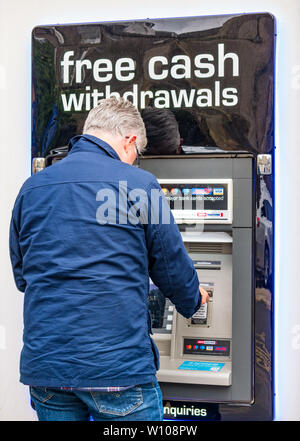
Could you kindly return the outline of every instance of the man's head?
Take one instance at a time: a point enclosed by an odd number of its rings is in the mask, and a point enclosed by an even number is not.
[[[88,115],[83,128],[83,134],[89,134],[97,137],[106,142],[114,148],[122,161],[132,165],[138,154],[142,153],[147,143],[145,127],[143,121],[139,112],[130,101],[122,99],[117,99],[113,97],[106,99],[100,100],[98,106],[92,109]]]
[[[147,155],[166,155],[177,154],[181,152],[181,145],[182,141],[180,137],[177,120],[172,112],[166,109],[160,109],[148,107],[141,112],[146,129],[146,133],[148,142],[144,154]]]

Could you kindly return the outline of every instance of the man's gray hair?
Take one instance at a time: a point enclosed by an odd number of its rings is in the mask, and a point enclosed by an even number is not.
[[[98,129],[123,136],[127,136],[129,133],[136,134],[137,138],[136,146],[140,154],[145,148],[147,143],[146,132],[143,120],[139,112],[131,102],[122,98],[118,99],[114,97],[109,98],[100,100],[97,106],[90,110],[83,127],[83,134],[87,133],[91,133],[94,129]]]

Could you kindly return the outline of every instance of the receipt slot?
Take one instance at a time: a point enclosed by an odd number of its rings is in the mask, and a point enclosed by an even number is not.
[[[152,315],[154,339],[160,354],[160,368],[157,374],[165,400],[251,404],[254,398],[253,387],[253,248],[252,158],[248,155],[216,157],[208,157],[200,154],[192,158],[177,156],[167,158],[148,157],[143,159],[141,166],[156,175],[180,230],[187,252],[193,261],[201,285],[209,294],[209,302],[201,307],[191,318],[187,319],[177,312],[175,306],[161,294],[159,290],[150,280],[149,307]]]

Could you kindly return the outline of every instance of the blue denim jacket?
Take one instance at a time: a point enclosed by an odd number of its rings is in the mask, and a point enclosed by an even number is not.
[[[140,214],[144,210],[151,212],[151,192],[161,188],[152,174],[122,162],[114,149],[98,138],[88,135],[82,135],[72,139],[72,148],[67,157],[29,178],[23,185],[16,200],[12,215],[10,231],[10,252],[15,281],[19,290],[25,293],[24,302],[24,332],[20,366],[22,383],[34,386],[63,387],[80,387],[123,386],[146,383],[154,380],[156,371],[159,367],[159,357],[157,349],[151,337],[151,321],[149,316],[147,300],[149,285],[149,275],[165,296],[169,298],[183,316],[190,317],[199,307],[201,299],[199,292],[197,275],[192,262],[186,252],[177,226],[172,216],[169,224],[163,222],[160,214],[154,222],[111,222],[114,215],[108,203],[109,195],[115,201],[117,213],[121,213],[119,192],[142,189],[148,200],[135,205],[128,197],[123,211],[133,209],[132,213]],[[110,216],[109,222],[103,222],[103,218],[108,212]],[[162,198],[162,204],[168,203]]]

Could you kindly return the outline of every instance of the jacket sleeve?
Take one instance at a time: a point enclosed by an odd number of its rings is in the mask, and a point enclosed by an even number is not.
[[[155,180],[150,186],[148,194],[149,199],[148,216],[148,222],[145,228],[146,239],[148,251],[149,267],[149,275],[154,283],[166,297],[170,299],[175,306],[178,312],[187,318],[191,317],[201,306],[201,295],[199,289],[199,283],[196,271],[194,267],[193,262],[186,251],[180,232],[158,182]]]
[[[19,235],[18,222],[17,220],[18,216],[17,212],[18,204],[16,203],[12,213],[12,216],[10,224],[9,239],[9,247],[11,263],[14,277],[15,283],[19,291],[25,292],[26,287],[26,283],[23,277],[22,258],[19,242]]]

